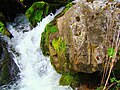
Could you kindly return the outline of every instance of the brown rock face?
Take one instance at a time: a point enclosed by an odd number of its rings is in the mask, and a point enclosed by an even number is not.
[[[112,2],[108,4],[102,3],[102,7],[98,2],[89,3],[91,2],[78,2],[77,4],[73,6],[61,17],[56,20],[57,26],[59,31],[57,32],[58,34],[55,33],[50,35],[50,39],[52,35],[55,39],[56,38],[61,37],[62,41],[64,41],[66,46],[66,50],[65,54],[61,54],[56,51],[55,46],[50,43],[53,41],[53,37],[50,40],[49,48],[50,52],[54,52],[54,55],[50,53],[50,55],[52,58],[52,63],[55,67],[57,71],[61,69],[66,72],[71,71],[81,72],[90,73],[97,71],[101,71],[105,65],[104,64],[105,62],[109,60],[108,51],[108,49],[112,47],[114,49],[116,45],[115,45],[119,29],[120,29],[120,10],[118,7],[114,7],[119,3],[115,3],[113,4]],[[116,60],[120,60],[120,54],[118,54]],[[60,47],[60,43],[59,46],[57,47]],[[56,34],[56,36],[53,36],[55,35]]]

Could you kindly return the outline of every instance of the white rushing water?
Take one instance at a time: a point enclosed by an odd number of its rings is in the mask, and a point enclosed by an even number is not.
[[[19,72],[20,78],[17,82],[19,84],[15,85],[17,84],[11,86],[11,90],[72,90],[70,87],[66,86],[59,86],[59,80],[61,75],[60,75],[57,73],[56,72],[51,65],[49,58],[50,57],[44,57],[41,51],[40,47],[40,43],[41,33],[43,32],[46,25],[48,23],[52,20],[53,20],[56,14],[54,15],[49,15],[40,22],[36,27],[31,30],[29,25],[26,19],[25,20],[25,16],[22,15],[16,19],[15,18],[15,23],[9,24],[8,23],[8,28],[13,35],[15,37],[8,41],[11,46],[15,49],[15,51],[19,53],[19,55],[18,55],[14,52],[10,51],[12,52],[14,56],[14,60],[19,68],[20,70],[20,74]],[[56,12],[59,13],[60,11]]]

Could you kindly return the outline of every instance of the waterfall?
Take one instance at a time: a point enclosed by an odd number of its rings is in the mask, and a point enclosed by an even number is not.
[[[31,29],[29,24],[27,20],[24,15],[21,15],[16,18],[14,23],[8,23],[8,28],[9,30],[13,35],[15,37],[10,40],[7,40],[9,44],[15,51],[16,52],[14,52],[10,50],[10,52],[12,52],[14,56],[14,60],[19,68],[20,69],[20,73],[19,74],[20,78],[17,82],[17,84],[14,84],[10,86],[10,90],[73,90],[68,86],[60,86],[59,84],[59,80],[61,75],[57,73],[51,65],[49,57],[44,57],[40,48],[40,44],[41,34],[43,32],[46,25],[48,23],[54,19],[54,17],[63,9],[60,9],[55,15],[51,14],[46,17],[39,23],[38,24],[35,28]],[[3,90],[6,90],[4,87]]]

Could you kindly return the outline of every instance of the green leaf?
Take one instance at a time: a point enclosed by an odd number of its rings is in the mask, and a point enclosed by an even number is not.
[[[114,49],[110,47],[109,49],[108,47],[107,53],[110,58],[114,56],[115,54],[115,49]]]
[[[110,78],[111,83],[116,82],[117,82],[116,78],[112,77],[114,78]]]

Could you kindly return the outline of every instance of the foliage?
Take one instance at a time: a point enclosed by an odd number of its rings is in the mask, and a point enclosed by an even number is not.
[[[104,86],[100,86],[99,88],[98,86],[96,90],[103,90]]]
[[[108,49],[107,53],[110,58],[114,56],[115,52],[116,51],[112,48],[108,48]]]
[[[108,47],[107,54],[111,59],[115,54],[115,49],[110,47],[109,49]],[[119,56],[120,54],[120,49],[118,52]]]
[[[112,78],[110,78],[110,82],[113,83],[117,84],[115,86],[114,88],[113,86],[113,90],[119,90],[120,88],[120,80],[118,80],[114,77]]]
[[[0,32],[3,33],[4,25],[0,20]]]
[[[64,73],[61,77],[59,82],[60,84],[61,85],[66,86],[64,85],[69,85],[74,88],[77,86],[78,86],[79,82],[79,75],[78,74]]]

